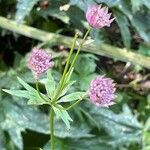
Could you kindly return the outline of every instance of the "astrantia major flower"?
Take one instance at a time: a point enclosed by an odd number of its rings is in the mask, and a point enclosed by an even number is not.
[[[47,71],[48,69],[53,67],[54,63],[52,60],[52,56],[45,51],[45,50],[37,48],[33,48],[33,49],[29,55],[27,64],[29,69],[31,69],[33,73],[35,78],[38,79],[39,79],[40,75]]]
[[[91,5],[93,6],[89,6],[86,13],[86,18],[90,26],[97,29],[98,28],[102,28],[106,26],[109,27],[112,22],[113,22],[114,18],[110,19],[111,15],[111,13],[108,13],[108,8],[106,7],[100,7],[103,5]]]
[[[104,76],[97,76],[96,79],[92,80],[90,86],[89,92],[88,93],[91,101],[98,106],[105,107],[107,107],[114,104],[114,100],[116,96],[115,93],[116,90],[115,85],[112,79],[108,78],[107,78]]]

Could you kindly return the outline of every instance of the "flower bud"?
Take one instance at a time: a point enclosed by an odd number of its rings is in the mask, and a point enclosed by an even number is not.
[[[111,13],[108,13],[108,7],[101,7],[101,5],[92,5],[94,6],[89,6],[86,13],[86,18],[90,26],[97,29],[100,28],[102,28],[106,26],[109,27],[111,23],[112,23],[115,18],[110,19],[111,15]]]
[[[113,100],[115,99],[116,95],[114,94],[116,90],[115,85],[113,82],[113,80],[109,78],[107,78],[104,76],[97,76],[96,79],[92,80],[90,84],[90,88],[88,92],[91,102],[97,105],[97,106],[106,107],[107,107],[114,104]]]
[[[27,64],[29,69],[31,69],[34,75],[35,79],[39,79],[40,75],[47,71],[48,69],[53,67],[54,66],[54,62],[52,60],[51,62],[52,56],[42,49],[34,48],[33,49],[28,58]]]

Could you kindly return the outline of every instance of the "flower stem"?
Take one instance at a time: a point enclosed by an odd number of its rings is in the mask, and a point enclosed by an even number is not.
[[[42,95],[39,89],[39,83],[40,82],[36,81],[36,89],[38,93],[42,100],[43,99],[45,101],[47,101]]]
[[[69,110],[76,106],[76,105],[80,103],[81,100],[82,102],[82,99],[80,99],[68,107],[64,109],[68,111]]]
[[[62,88],[63,84],[64,84],[65,76],[67,72],[69,65],[70,60],[75,46],[77,38],[78,38],[78,33],[76,33],[74,37],[74,38],[71,48],[69,55],[67,59],[67,60],[63,74],[58,85],[58,87],[56,93],[54,97],[53,102],[57,101],[57,97],[58,98]]]
[[[83,45],[88,35],[92,28],[89,28],[85,34],[80,44],[79,45],[78,49],[74,58],[69,69],[69,73],[71,71],[74,66],[76,60]]]
[[[81,42],[82,43],[80,43],[75,56],[74,57],[73,62],[72,60],[71,65],[68,72],[69,75],[71,71],[74,66],[75,63],[77,58],[84,43],[88,35],[92,28],[89,28],[85,34]],[[62,84],[61,91],[64,87],[64,84]],[[65,76],[64,77],[65,79]]]
[[[50,115],[50,140],[51,150],[54,150],[54,111],[51,106]]]
[[[63,74],[58,86],[55,96],[53,100],[53,102],[56,102],[58,97],[59,97],[59,93],[60,94],[62,89],[64,88],[65,80],[65,78],[68,70],[68,75],[69,74],[74,66],[76,60],[83,45],[88,35],[91,30],[91,28],[89,28],[84,36],[82,41],[81,42],[79,46],[76,54],[71,64],[70,69],[69,66],[70,58],[71,58],[75,45],[78,35],[77,33],[75,34],[73,42],[71,48],[69,55],[67,59],[67,61]],[[69,72],[68,69],[68,67],[69,68]]]

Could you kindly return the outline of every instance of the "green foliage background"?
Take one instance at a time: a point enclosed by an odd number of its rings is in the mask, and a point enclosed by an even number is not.
[[[95,40],[95,44],[107,43],[119,47],[128,49],[146,56],[150,56],[150,4],[149,0],[74,0],[66,1],[56,0],[0,0],[0,15],[8,18],[15,19],[17,23],[24,23],[42,30],[72,36],[77,29],[81,37],[88,26],[85,19],[85,12],[89,4],[102,3],[108,6],[117,20],[110,29],[94,30],[90,33],[91,37]],[[117,104],[108,109],[104,108],[98,108],[92,104],[87,100],[83,102],[69,113],[74,120],[71,124],[71,129],[67,130],[63,122],[56,118],[55,123],[56,150],[84,150],[88,149],[95,150],[150,150],[150,100],[149,90],[142,93],[137,89],[138,83],[135,78],[126,83],[132,85],[126,89],[118,88],[116,102]],[[21,150],[26,149],[28,150],[42,148],[45,150],[49,150],[49,144],[47,144],[49,139],[49,120],[48,116],[49,110],[46,106],[42,107],[28,106],[26,99],[22,99],[6,94],[0,90],[0,150]],[[0,28],[1,35],[0,40],[0,89],[6,89],[19,90],[24,88],[18,83],[17,76],[30,84],[34,88],[35,86],[33,76],[26,66],[26,56],[32,47],[40,44],[36,40],[23,37],[15,33]],[[77,81],[71,91],[79,90],[86,91],[88,88],[90,80],[94,78],[98,74],[105,74],[115,79],[120,83],[123,79],[119,80],[113,73],[113,68],[104,64],[103,57],[97,56],[87,53],[81,53],[76,64],[72,79]],[[54,60],[56,65],[53,70],[53,74],[57,83],[61,75],[67,52],[61,51],[61,46],[53,47],[53,43],[50,42],[43,46],[53,53]],[[142,72],[143,77],[149,76],[148,70],[140,66],[136,65],[132,67],[132,71],[137,74]],[[45,89],[41,81],[40,89],[44,93]],[[112,61],[117,63],[117,60]],[[43,75],[42,79],[46,78]]]

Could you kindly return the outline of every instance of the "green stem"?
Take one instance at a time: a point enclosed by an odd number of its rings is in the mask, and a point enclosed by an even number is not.
[[[66,75],[69,65],[70,59],[72,55],[75,45],[76,40],[77,40],[78,35],[76,32],[73,43],[71,47],[71,48],[67,61],[63,74],[63,75],[60,81],[58,88],[57,92],[58,91],[57,93],[56,91],[56,98],[55,96],[53,102],[56,102],[58,97],[59,97],[59,95],[61,91],[64,87],[64,85],[65,81],[64,83]],[[84,43],[89,33],[92,28],[89,28],[83,38],[80,44],[79,45],[78,49],[74,58],[69,69],[68,74],[69,74],[74,66],[76,60],[78,56],[82,46],[83,46]]]
[[[74,37],[73,43],[72,44],[71,49],[69,53],[69,56],[68,56],[64,71],[60,81],[58,85],[58,87],[56,93],[54,97],[53,102],[57,101],[57,97],[58,98],[62,88],[63,84],[64,84],[65,76],[67,72],[69,65],[70,60],[75,46],[76,41],[78,37],[78,33],[76,33]]]
[[[81,99],[80,99],[74,103],[70,106],[64,109],[66,110],[67,110],[67,111],[71,109],[81,102],[83,100]]]
[[[75,63],[77,58],[84,43],[88,35],[92,28],[89,28],[83,38],[81,42],[78,47],[76,54],[74,57],[74,58],[69,69],[68,73],[69,75],[71,71],[74,66]],[[64,85],[62,84],[61,91],[64,87]],[[65,73],[65,75],[66,75],[66,74]],[[64,77],[65,79],[65,76]]]
[[[50,140],[51,150],[54,150],[54,111],[51,106],[50,115]]]
[[[64,71],[62,77],[62,82],[61,80],[62,84],[64,82],[65,76],[67,72],[69,65],[70,60],[73,53],[73,52],[75,45],[78,35],[78,33],[76,33],[74,39],[73,43],[72,44],[70,52],[68,57],[67,60]]]
[[[78,49],[74,58],[69,69],[69,73],[74,66],[75,62],[77,58],[84,43],[88,35],[92,28],[89,28],[83,38],[80,44],[79,45]]]
[[[36,81],[36,90],[37,90],[39,95],[41,98],[42,99],[45,101],[47,101],[42,95],[39,89],[39,83],[40,82]]]

